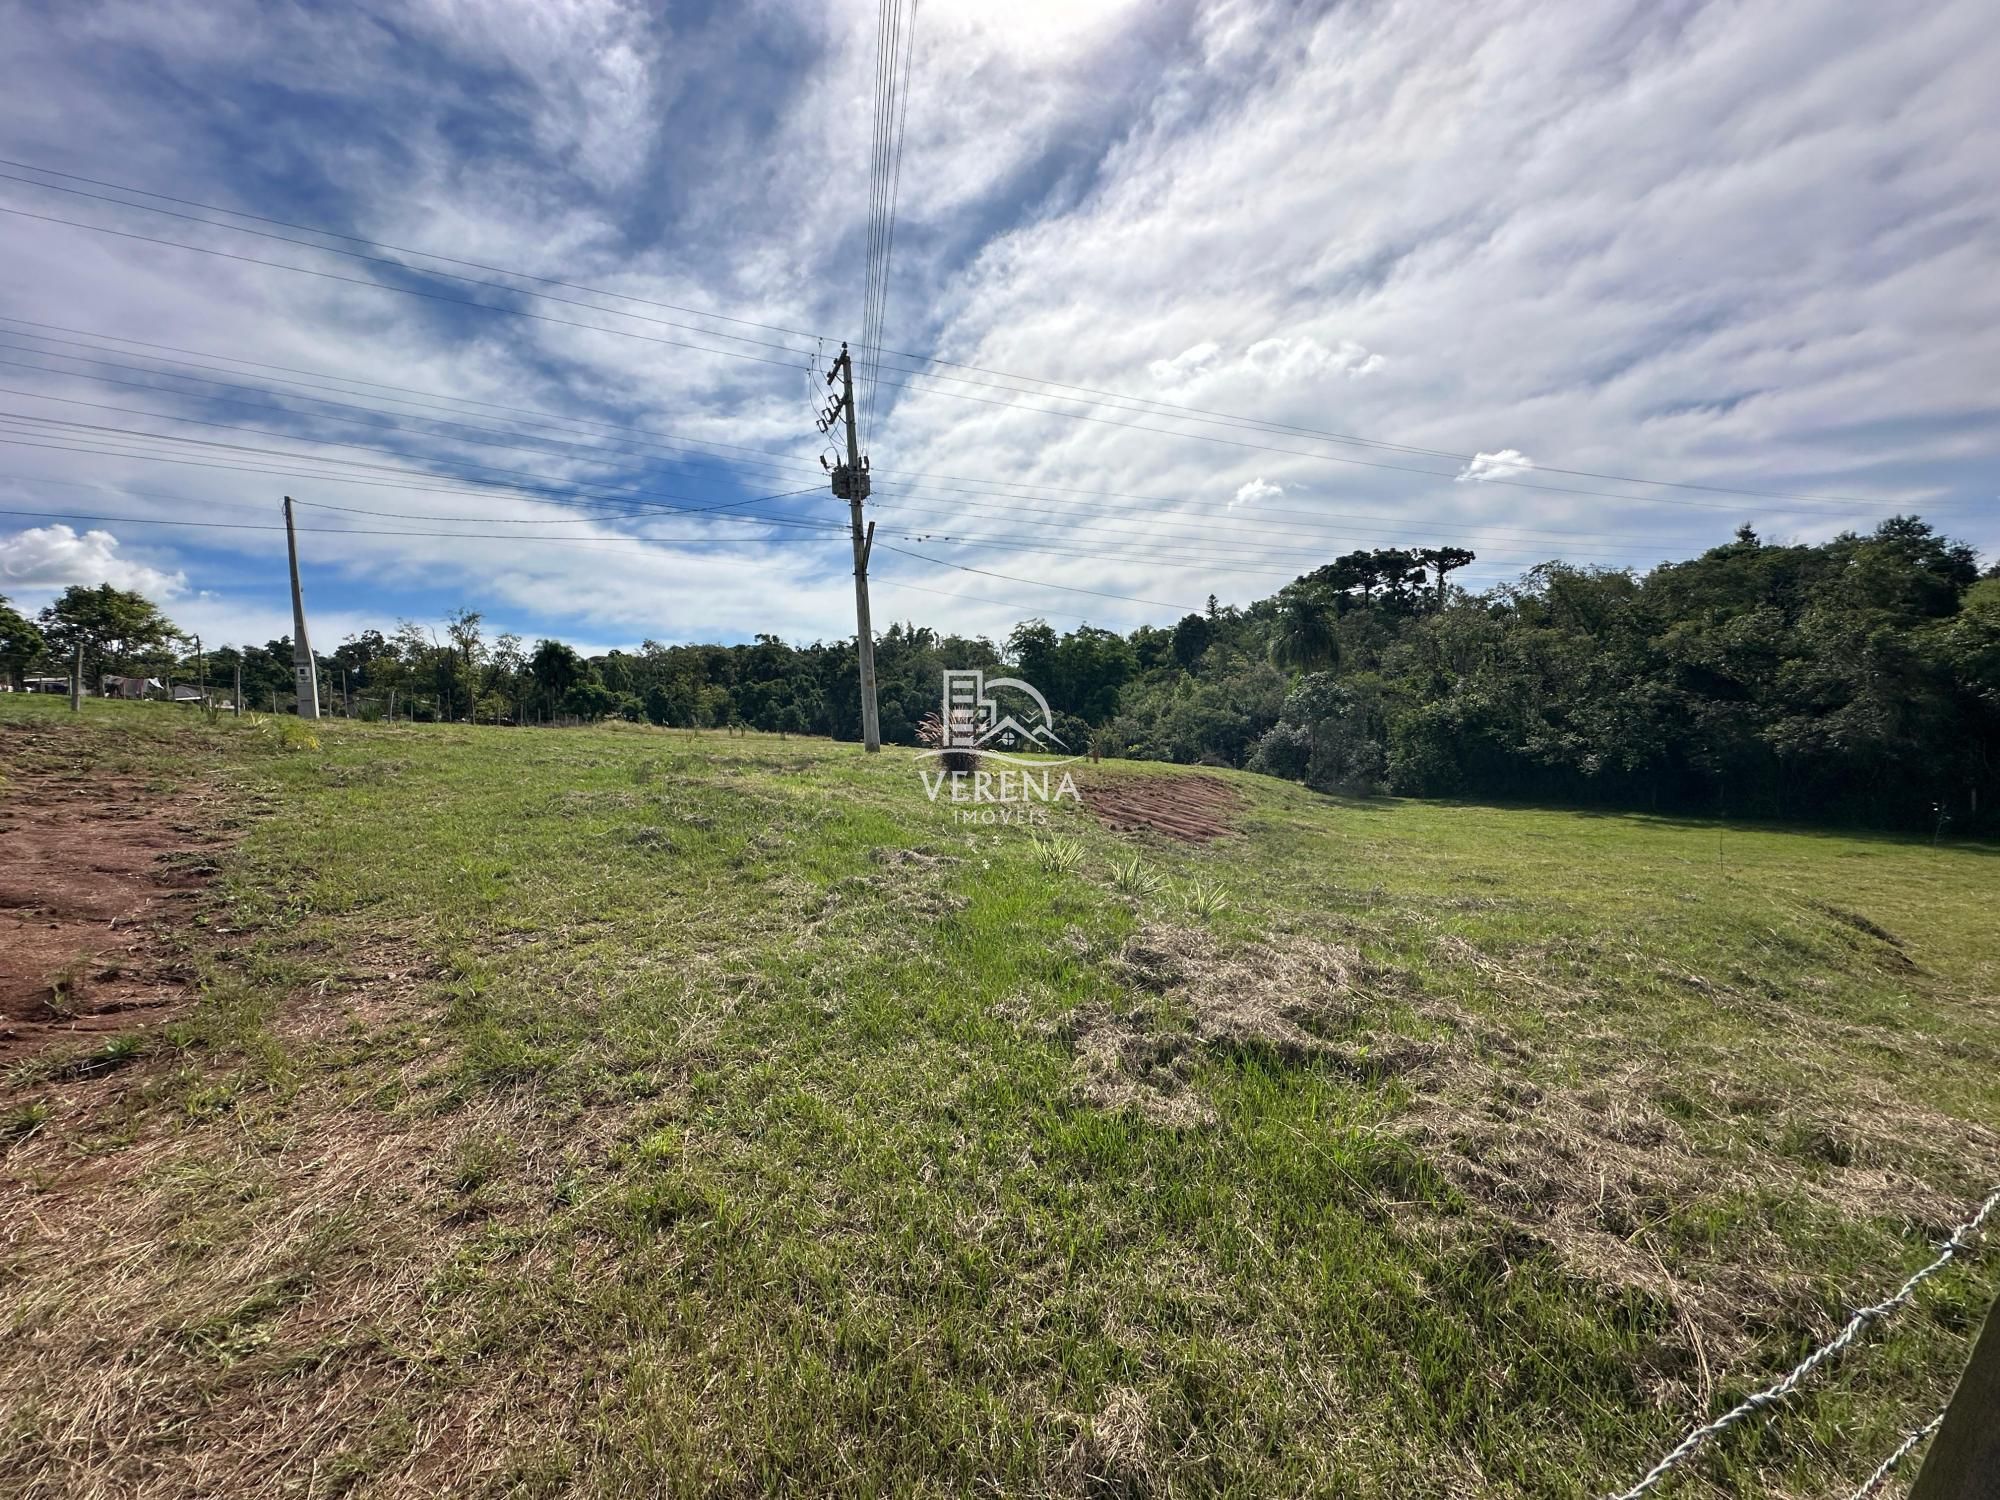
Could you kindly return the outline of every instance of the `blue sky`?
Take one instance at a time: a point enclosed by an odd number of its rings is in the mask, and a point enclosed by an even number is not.
[[[885,343],[958,363],[885,378],[872,403],[876,616],[996,635],[1027,615],[1125,628],[1219,598],[1242,604],[1354,546],[1468,544],[1481,554],[1464,583],[1498,583],[1547,558],[1637,568],[1717,542],[1746,520],[1772,539],[1815,539],[1911,510],[1994,555],[2000,336],[2000,112],[1990,101],[2000,46],[1981,5],[1422,4],[925,3],[919,8]],[[852,633],[851,567],[819,469],[810,373],[860,324],[877,7],[857,4],[276,6],[154,3],[0,6],[0,157],[358,238],[347,241],[0,165],[0,511],[0,561],[0,591],[33,608],[72,581],[141,587],[209,641],[268,638],[290,628],[278,531],[278,496],[298,495],[315,643],[469,606],[498,628],[607,645]],[[375,249],[403,246],[618,294],[618,298]],[[1167,402],[1140,410],[1016,376]],[[1261,431],[1197,419],[1174,407],[1262,419]]]

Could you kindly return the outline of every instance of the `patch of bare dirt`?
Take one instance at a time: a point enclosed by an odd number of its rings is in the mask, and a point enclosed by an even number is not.
[[[1208,842],[1229,833],[1242,799],[1237,789],[1215,777],[1199,775],[1160,775],[1086,779],[1079,786],[1084,804],[1103,823],[1118,831],[1153,831],[1184,842]]]
[[[220,835],[212,826],[210,793],[197,786],[162,795],[137,778],[108,775],[72,780],[50,769],[57,747],[24,733],[7,737],[4,788],[0,788],[0,1064],[33,1054],[62,1039],[100,1037],[158,1022],[185,1002],[188,988],[171,933],[191,920],[199,891],[213,878]]]

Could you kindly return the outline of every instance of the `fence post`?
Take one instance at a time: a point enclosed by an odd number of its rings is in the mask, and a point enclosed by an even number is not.
[[[1912,1489],[1910,1500],[1989,1500],[2000,1493],[2000,1316],[1990,1307],[1982,1331]]]

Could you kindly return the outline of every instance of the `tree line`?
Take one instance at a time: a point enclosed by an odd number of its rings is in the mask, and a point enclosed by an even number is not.
[[[877,639],[878,696],[884,740],[913,745],[947,668],[1004,669],[1035,684],[1052,704],[1058,734],[1073,751],[1250,768],[1335,792],[1550,801],[1578,805],[1977,831],[2000,824],[2000,572],[1917,518],[1902,517],[1816,545],[1768,545],[1748,528],[1700,556],[1639,571],[1546,563],[1503,586],[1472,593],[1449,583],[1475,557],[1463,548],[1352,551],[1244,608],[1220,606],[1127,633],[1025,620],[1000,643],[898,622]],[[656,643],[587,658],[558,640],[486,635],[480,613],[458,609],[438,629],[404,621],[394,632],[362,631],[321,657],[323,704],[357,716],[554,725],[606,718],[859,739],[858,676],[852,640],[793,645],[767,634],[738,645]],[[0,661],[15,679],[39,663],[59,673],[80,641],[91,664],[194,679],[186,642],[147,600],[107,588],[73,588],[31,622],[0,601]],[[207,653],[208,681],[227,684],[239,662],[251,705],[290,702],[291,642]]]

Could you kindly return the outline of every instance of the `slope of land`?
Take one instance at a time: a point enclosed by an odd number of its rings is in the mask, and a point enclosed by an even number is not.
[[[136,1032],[39,1038],[3,1082],[0,1484],[24,1495],[988,1492],[1595,1496],[1628,1482],[1694,1423],[1788,1366],[1859,1304],[1889,1291],[2000,1176],[2000,868],[1993,849],[1492,807],[1344,802],[1226,771],[1189,781],[1202,839],[1184,839],[1159,766],[1077,767],[1087,806],[1055,805],[1042,832],[962,825],[927,797],[909,752],[625,727],[549,732],[327,723],[310,739],[155,706],[0,700],[0,773],[14,828],[43,825],[62,785],[99,783],[135,825],[194,828],[213,883],[150,917],[136,962],[181,993]],[[1952,1270],[1778,1415],[1720,1442],[1670,1494],[1843,1495],[1944,1399],[1997,1282],[1992,1258]],[[60,888],[62,852],[113,846],[79,810],[74,841],[40,838],[29,885]],[[24,846],[0,843],[0,887],[24,884]]]

